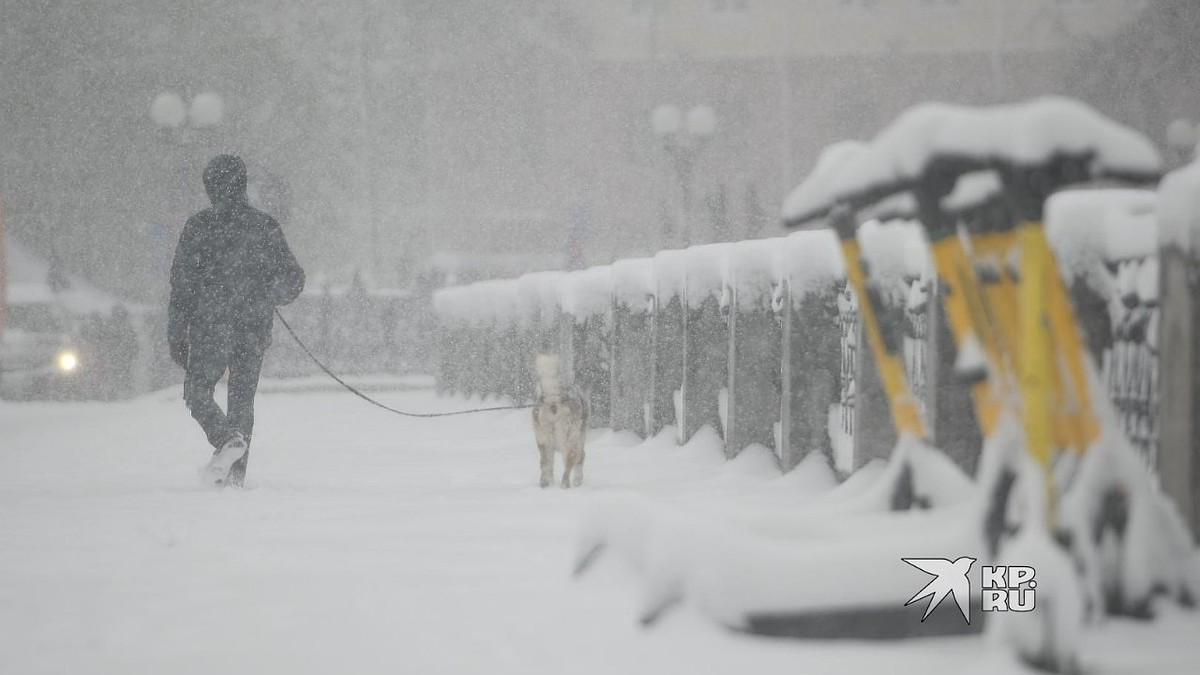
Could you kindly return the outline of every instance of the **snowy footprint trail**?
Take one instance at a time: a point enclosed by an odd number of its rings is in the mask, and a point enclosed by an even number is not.
[[[677,449],[661,438],[644,443],[620,434],[591,434],[582,490],[539,489],[531,425],[525,410],[429,420],[397,418],[341,393],[264,393],[260,398],[246,490],[213,490],[197,485],[194,470],[209,457],[201,436],[178,398],[161,393],[125,403],[0,404],[0,673],[729,673],[798,673],[959,672],[980,665],[981,639],[961,638],[891,643],[774,641],[729,633],[688,610],[673,613],[650,631],[636,626],[637,582],[619,563],[599,564],[582,582],[569,579],[570,562],[581,516],[597,496],[633,493],[700,516],[738,509],[789,509],[811,498],[794,476],[780,477],[768,453],[751,451],[727,463],[711,437]],[[1112,621],[1088,638],[1100,670],[1138,667],[1145,672],[1190,672],[1200,650],[1187,636],[1200,632],[1196,616],[1175,613],[1153,626]],[[379,394],[384,403],[404,409],[430,411],[466,408],[463,402],[416,391]],[[993,659],[994,673],[1016,667]]]

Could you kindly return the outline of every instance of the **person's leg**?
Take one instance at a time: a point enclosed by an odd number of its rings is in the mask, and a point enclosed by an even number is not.
[[[228,405],[230,424],[241,433],[249,446],[254,422],[254,401],[261,369],[263,354],[258,344],[235,348],[233,357],[231,361],[228,396]],[[240,486],[243,482],[248,464],[249,450],[230,468],[229,483]]]
[[[229,368],[230,370],[227,407],[229,423],[235,430],[240,431],[248,443],[252,434],[254,422],[254,403],[264,354],[256,345],[238,345],[234,348]]]
[[[184,386],[184,400],[192,415],[201,426],[210,444],[215,448],[219,448],[237,431],[231,425],[227,416],[214,401],[213,395],[215,386],[225,371],[228,360],[228,351],[223,340],[217,339],[193,340],[189,347],[189,356]]]

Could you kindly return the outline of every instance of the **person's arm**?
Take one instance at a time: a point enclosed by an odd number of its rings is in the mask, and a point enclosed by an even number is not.
[[[305,273],[296,260],[283,235],[282,230],[277,224],[273,224],[268,233],[267,246],[271,272],[268,286],[269,298],[274,305],[287,305],[297,298],[305,287]]]
[[[180,238],[171,267],[171,290],[168,311],[168,323],[167,338],[172,359],[180,365],[186,367],[188,353],[188,334],[197,303],[200,269],[200,248],[193,223],[190,219],[185,226]]]

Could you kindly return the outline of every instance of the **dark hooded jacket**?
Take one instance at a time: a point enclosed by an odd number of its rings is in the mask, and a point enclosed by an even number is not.
[[[203,174],[203,181],[213,206],[193,215],[185,225],[172,263],[168,335],[173,354],[179,349],[209,336],[228,336],[238,341],[257,340],[264,348],[269,342],[274,306],[291,303],[304,289],[305,276],[287,244],[278,223],[270,216],[250,206],[246,194],[246,167],[238,157],[220,154],[209,163]]]

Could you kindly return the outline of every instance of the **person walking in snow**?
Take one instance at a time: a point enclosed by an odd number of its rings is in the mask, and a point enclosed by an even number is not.
[[[246,167],[239,157],[223,154],[211,159],[203,173],[203,184],[213,205],[192,216],[184,226],[171,268],[171,289],[167,334],[171,358],[185,370],[184,401],[214,449],[212,459],[202,472],[202,479],[217,484],[241,485],[245,473],[254,418],[254,400],[265,350],[270,345],[274,307],[290,303],[302,292],[306,277],[286,242],[279,224],[270,216],[248,205]],[[214,402],[214,387],[228,369],[228,402],[225,412]]]

